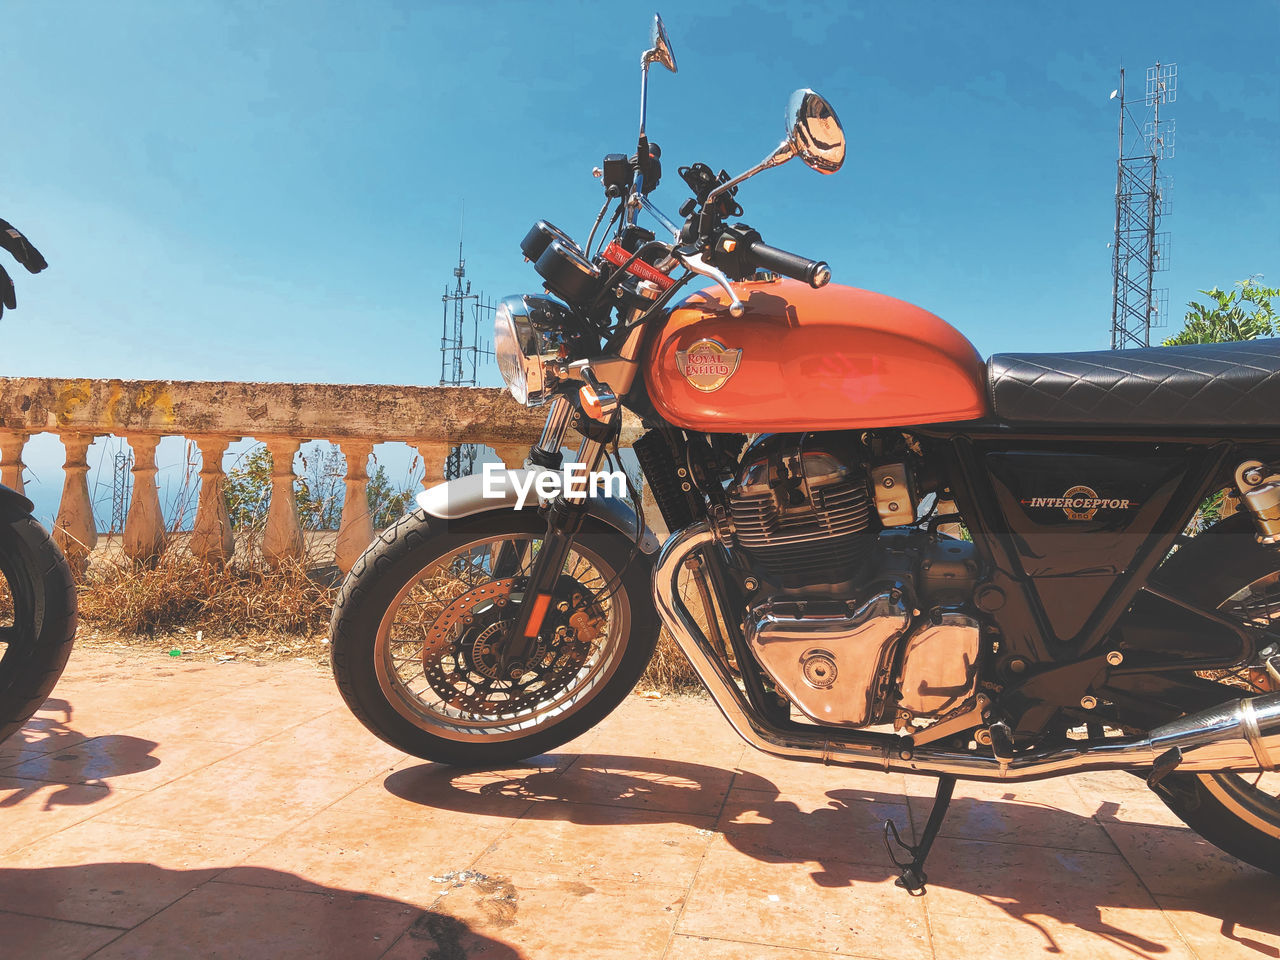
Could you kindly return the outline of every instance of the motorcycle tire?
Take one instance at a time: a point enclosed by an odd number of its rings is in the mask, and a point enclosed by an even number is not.
[[[575,540],[547,617],[555,636],[545,627],[523,660],[509,661],[503,624],[509,623],[523,598],[511,586],[519,569],[502,568],[529,562],[545,534],[546,522],[535,510],[489,512],[446,522],[417,509],[384,532],[358,560],[343,585],[330,622],[332,668],[341,695],[356,717],[380,739],[415,757],[456,766],[493,767],[545,753],[583,734],[611,712],[635,685],[650,660],[661,627],[650,598],[651,564],[623,533],[589,516]],[[569,628],[567,618],[580,611],[585,596],[600,597],[585,628]]]
[[[26,513],[12,513],[0,516],[0,646],[0,743],[20,730],[47,698],[64,670],[72,648],[77,625],[76,587],[67,561],[46,530]]]
[[[1257,775],[1225,774],[1169,774],[1156,788],[1157,795],[1184,823],[1206,840],[1238,859],[1275,874],[1280,874],[1280,772]],[[1260,609],[1280,627],[1280,549],[1257,543],[1251,517],[1239,513],[1216,524],[1177,551],[1160,570],[1160,579],[1180,596],[1201,607],[1228,612],[1243,594],[1250,601],[1249,616],[1259,616]],[[1249,691],[1224,684],[1224,700],[1247,696]],[[1251,786],[1256,776],[1258,787]]]

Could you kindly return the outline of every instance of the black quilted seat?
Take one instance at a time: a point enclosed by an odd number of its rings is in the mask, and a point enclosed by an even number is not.
[[[994,412],[999,419],[1017,423],[1113,425],[1217,426],[1221,425],[1280,426],[1280,338],[1246,342],[1051,354],[1005,354],[993,356],[988,363],[988,389]]]

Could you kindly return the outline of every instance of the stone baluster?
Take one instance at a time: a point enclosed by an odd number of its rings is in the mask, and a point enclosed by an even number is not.
[[[368,507],[368,460],[373,448],[372,441],[352,440],[343,440],[340,445],[346,459],[345,493],[339,530],[335,546],[336,563],[344,574],[349,572],[362,553],[374,539],[375,533]]]
[[[200,489],[198,507],[189,542],[192,555],[205,563],[225,564],[234,554],[234,538],[226,502],[223,457],[231,441],[230,437],[204,437],[197,440],[201,452]]]
[[[273,459],[272,476],[272,490],[267,521],[263,535],[262,554],[268,564],[277,566],[287,561],[301,559],[305,552],[305,543],[297,515],[294,485],[293,460],[303,441],[297,438],[275,438],[264,441]]]
[[[29,436],[28,432],[13,430],[0,430],[0,482],[19,493],[24,493],[24,483],[22,475],[23,463],[21,458],[24,446]]]
[[[83,578],[90,554],[97,542],[97,534],[87,480],[87,452],[94,438],[90,435],[68,434],[60,436],[66,452],[64,467],[64,484],[53,536],[66,557],[77,579]]]
[[[158,559],[164,549],[166,537],[162,512],[158,492],[155,454],[160,438],[156,436],[127,437],[133,451],[132,482],[132,493],[123,533],[122,544],[125,555],[135,562],[151,563]]]
[[[452,444],[436,441],[422,441],[415,444],[424,464],[424,476],[421,482],[425,489],[429,489],[443,481],[447,461]]]

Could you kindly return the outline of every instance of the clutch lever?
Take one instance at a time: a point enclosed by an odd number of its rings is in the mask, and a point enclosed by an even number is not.
[[[692,272],[708,278],[719,284],[728,295],[730,299],[729,313],[734,318],[741,318],[745,313],[745,308],[732,287],[728,278],[723,272],[706,261],[701,252],[686,252],[678,247],[673,249],[672,254],[678,259],[680,263]]]

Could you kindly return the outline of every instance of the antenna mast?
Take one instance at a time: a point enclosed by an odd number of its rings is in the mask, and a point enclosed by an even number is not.
[[[1152,328],[1167,326],[1168,290],[1153,287],[1154,273],[1169,267],[1169,234],[1159,230],[1162,217],[1171,213],[1171,178],[1159,172],[1160,161],[1174,157],[1175,122],[1161,115],[1161,105],[1177,101],[1177,64],[1157,64],[1146,69],[1146,81],[1142,104],[1144,115],[1141,123],[1133,113],[1139,99],[1126,100],[1124,69],[1120,75],[1120,86],[1111,96],[1119,99],[1119,117],[1115,232],[1112,247],[1113,301],[1111,331],[1111,349],[1150,346]]]
[[[442,364],[440,384],[451,386],[478,386],[478,368],[485,358],[492,357],[494,352],[479,339],[480,319],[490,319],[496,307],[480,294],[472,294],[470,281],[466,279],[462,232],[460,227],[458,264],[453,268],[454,284],[452,290],[447,286],[443,298],[443,324],[441,346]],[[473,473],[478,450],[476,444],[464,444],[452,448],[445,465],[445,479],[453,479]],[[468,324],[468,305],[472,316]]]

